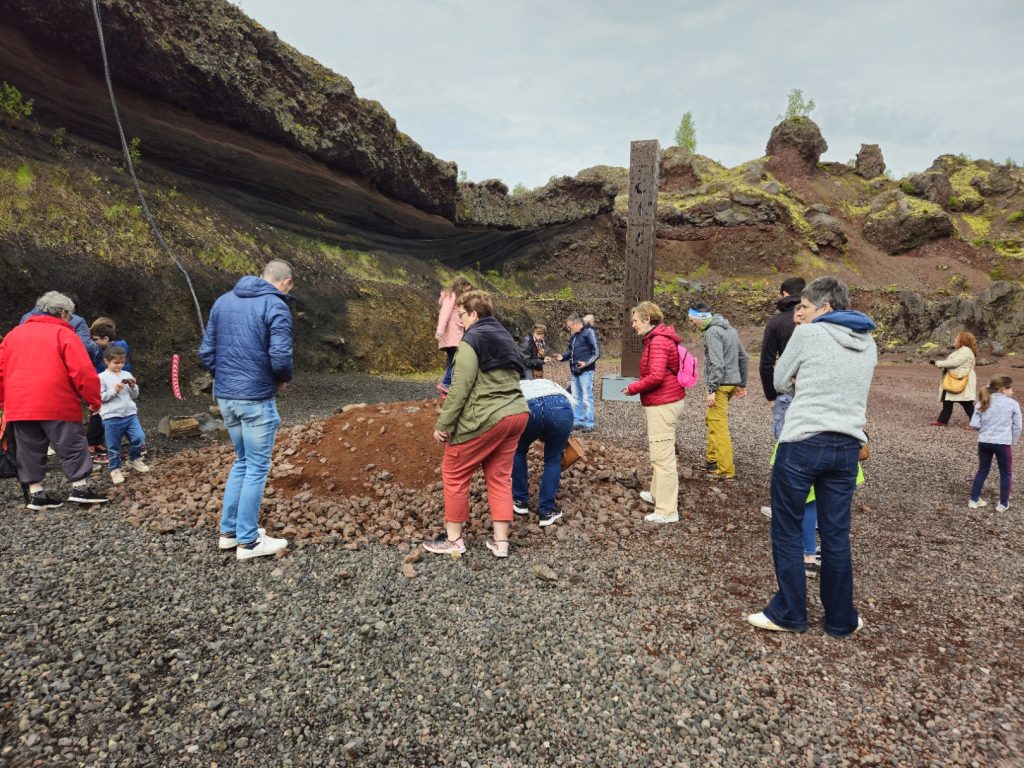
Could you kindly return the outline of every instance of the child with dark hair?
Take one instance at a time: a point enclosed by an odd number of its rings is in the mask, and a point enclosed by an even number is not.
[[[1009,376],[997,376],[992,379],[987,387],[982,388],[978,395],[978,405],[971,418],[970,426],[978,431],[978,445],[979,467],[975,476],[968,505],[971,510],[987,506],[987,502],[979,497],[990,470],[993,457],[997,460],[1000,478],[1000,499],[995,511],[1002,512],[1008,509],[1012,475],[1012,447],[1019,439],[1022,429],[1022,418],[1020,404],[1013,398],[1013,382]]]
[[[90,325],[89,332],[92,340],[98,348],[100,353],[94,363],[97,374],[101,374],[108,369],[103,354],[110,346],[118,346],[124,348],[125,358],[124,370],[128,373],[132,372],[129,347],[126,341],[116,339],[116,326],[113,320],[107,317],[99,317]],[[87,430],[87,440],[94,463],[105,465],[108,461],[107,450],[103,427],[103,421],[99,413],[93,413],[90,418]]]
[[[99,376],[101,388],[100,398],[101,402],[100,415],[102,417],[112,483],[117,484],[125,482],[121,466],[120,444],[126,434],[130,442],[129,460],[127,466],[139,472],[149,472],[149,467],[141,460],[142,452],[145,445],[145,435],[137,415],[137,406],[135,402],[139,395],[139,387],[132,374],[124,370],[126,355],[123,347],[109,345],[104,352],[106,370]]]

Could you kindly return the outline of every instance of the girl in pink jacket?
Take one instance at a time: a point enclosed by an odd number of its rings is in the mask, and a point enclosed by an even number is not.
[[[446,368],[444,376],[438,386],[443,395],[447,394],[451,381],[454,355],[457,347],[463,336],[464,329],[456,311],[457,298],[463,293],[472,289],[471,283],[464,277],[460,275],[453,280],[450,286],[441,291],[438,301],[439,307],[439,316],[435,336],[438,342],[438,347],[446,353]]]

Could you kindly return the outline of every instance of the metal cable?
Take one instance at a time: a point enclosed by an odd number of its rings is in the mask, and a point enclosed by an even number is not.
[[[93,13],[95,18],[104,72],[114,116],[126,164],[145,217],[158,243],[170,257],[183,275],[194,302],[201,335],[205,334],[205,327],[199,303],[189,273],[167,244],[151,214],[136,175],[121,121],[113,87],[103,32],[98,0],[92,0]]]

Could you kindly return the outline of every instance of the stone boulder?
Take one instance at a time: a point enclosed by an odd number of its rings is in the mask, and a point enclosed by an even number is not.
[[[766,149],[766,154],[772,157],[786,157],[801,162],[809,172],[816,171],[820,157],[827,150],[828,146],[815,122],[805,117],[795,117],[784,120],[773,128]]]
[[[827,209],[821,210],[824,206],[813,206],[805,212],[805,218],[813,228],[813,239],[815,244],[820,247],[831,247],[841,251],[848,239],[840,221],[829,213]]]
[[[889,254],[895,254],[910,250],[932,240],[948,237],[954,232],[953,222],[945,211],[935,204],[906,195],[899,190],[881,194],[873,201],[871,210],[864,224],[863,232],[866,239]]]
[[[974,177],[970,183],[984,197],[1007,194],[1015,192],[1017,188],[1017,182],[1014,178],[1009,167],[1005,165],[995,165],[986,173],[981,173]]]
[[[884,174],[886,166],[879,145],[875,144],[862,144],[859,152],[857,153],[854,172],[866,179],[872,179]]]
[[[920,173],[914,174],[906,178],[900,185],[901,189],[907,194],[928,200],[944,208],[948,205],[953,190],[949,177],[941,171],[927,171]]]
[[[575,179],[580,182],[590,183],[596,181],[600,182],[611,195],[615,196],[627,192],[629,177],[629,168],[604,165],[598,165],[581,170],[576,174]]]

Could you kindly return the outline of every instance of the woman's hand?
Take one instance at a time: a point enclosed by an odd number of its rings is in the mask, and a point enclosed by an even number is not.
[[[449,439],[449,433],[436,430],[434,430],[433,433],[434,438],[437,442],[442,444],[447,442]]]
[[[705,399],[706,403],[706,406],[710,408],[714,406],[716,397],[714,393],[708,393]]]

